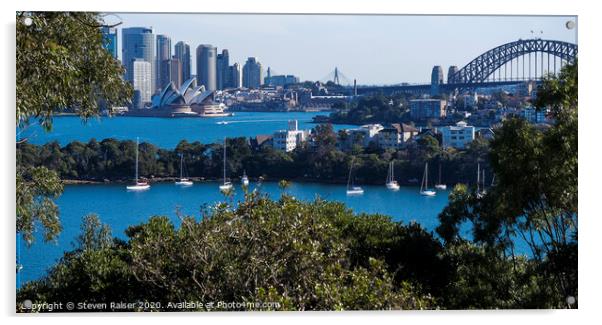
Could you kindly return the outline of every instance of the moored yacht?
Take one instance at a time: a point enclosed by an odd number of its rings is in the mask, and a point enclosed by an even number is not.
[[[248,186],[249,184],[249,180],[246,174],[246,170],[245,172],[244,170],[243,175],[241,179],[241,183],[242,181],[243,186]]]
[[[219,187],[220,191],[225,192],[231,190],[233,185],[230,181],[227,181],[226,174],[226,147],[227,143],[226,138],[224,138],[224,142],[223,165],[223,182]]]
[[[392,160],[389,165],[388,173],[386,183],[386,187],[390,190],[396,191],[400,189],[400,187],[398,183],[394,178],[394,164]]]
[[[420,194],[424,196],[435,196],[436,192],[432,190],[428,189],[428,163],[429,162],[425,163],[425,168],[422,181],[421,183]]]
[[[193,184],[193,183],[190,179],[183,177],[183,154],[181,154],[180,157],[181,157],[180,162],[180,177],[175,183],[175,185],[186,186],[192,186]]]
[[[352,160],[350,168],[347,186],[346,194],[349,195],[360,195],[364,194],[364,190],[359,186],[356,186],[353,184],[354,180],[352,177],[353,160]]]
[[[435,186],[436,189],[441,190],[446,190],[447,187],[446,184],[442,183],[442,174],[441,165],[439,162],[439,177],[438,182]]]
[[[139,140],[137,137],[136,148],[136,155],[135,176],[135,183],[131,185],[126,186],[127,191],[128,190],[135,191],[146,190],[150,188],[150,185],[145,181],[141,181],[138,174],[139,170],[138,166],[139,160]]]

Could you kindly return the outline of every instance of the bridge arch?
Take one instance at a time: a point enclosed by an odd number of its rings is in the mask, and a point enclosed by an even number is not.
[[[541,53],[543,58],[543,52],[558,58],[567,62],[573,62],[577,57],[577,45],[571,43],[553,40],[535,39],[521,40],[516,41],[504,44],[494,48],[480,55],[454,74],[448,77],[448,84],[477,84],[485,82],[499,69],[507,63],[519,58],[531,53],[535,53],[535,58],[537,58],[537,53]],[[535,66],[537,70],[537,62]]]

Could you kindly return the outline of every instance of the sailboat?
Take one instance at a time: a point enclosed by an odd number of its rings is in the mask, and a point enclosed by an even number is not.
[[[243,177],[242,175],[241,181],[243,185],[244,186],[248,186],[249,184],[249,180],[246,174],[246,169],[243,173]]]
[[[352,160],[350,168],[347,186],[346,194],[349,195],[361,195],[365,192],[364,191],[361,187],[353,185],[352,176],[353,160]]]
[[[143,181],[141,181],[140,182],[138,173],[139,169],[138,167],[139,161],[139,140],[137,137],[136,150],[136,157],[135,178],[135,184],[126,186],[127,190],[138,191],[142,190],[146,190],[150,188],[150,186],[147,182]]]
[[[477,198],[481,198],[485,193],[484,184],[485,186],[484,179],[484,169],[481,173],[480,164],[479,162],[477,165],[477,187],[476,192]],[[481,189],[481,182],[483,183],[483,187]],[[482,179],[481,177],[482,174]]]
[[[422,181],[421,183],[420,194],[426,196],[435,196],[436,194],[436,192],[428,189],[428,163],[429,162],[425,163],[425,168]]]
[[[442,181],[442,177],[441,164],[439,164],[439,178],[438,182],[435,186],[436,189],[441,190],[446,190],[446,184],[443,184]]]
[[[482,180],[481,178],[482,183],[481,194],[484,195],[487,193],[485,182],[486,177],[485,176],[485,169],[483,169],[482,172]]]
[[[181,154],[180,157],[181,157],[180,162],[180,177],[175,183],[175,185],[188,186],[192,186],[193,184],[193,183],[190,179],[186,178],[183,177],[183,154]]]
[[[226,174],[226,138],[224,138],[224,144],[223,163],[223,184],[219,186],[220,191],[227,191],[231,189],[232,187],[232,183],[229,181],[227,181]]]
[[[389,165],[388,173],[386,181],[386,186],[389,190],[393,190],[396,191],[400,189],[400,187],[398,183],[394,178],[394,164],[392,160]]]

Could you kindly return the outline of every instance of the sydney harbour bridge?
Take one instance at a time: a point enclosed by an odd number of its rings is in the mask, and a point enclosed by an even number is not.
[[[574,62],[577,58],[577,44],[554,40],[547,40],[539,39],[522,39],[501,45],[487,51],[477,57],[460,69],[455,66],[449,67],[446,82],[443,77],[443,69],[439,66],[434,67],[431,76],[431,82],[422,84],[406,84],[371,86],[359,85],[354,87],[344,74],[337,68],[326,78],[338,85],[349,87],[351,91],[358,95],[374,93],[390,94],[395,93],[411,93],[437,95],[441,93],[448,93],[459,90],[472,90],[486,88],[517,85],[528,81],[539,82],[548,74],[557,74],[564,65]]]

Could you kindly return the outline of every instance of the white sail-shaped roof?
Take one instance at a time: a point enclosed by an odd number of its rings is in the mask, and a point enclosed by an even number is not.
[[[210,96],[214,92],[210,91],[206,91],[204,85],[197,86],[196,78],[193,77],[183,83],[181,87],[178,90],[172,82],[163,89],[160,94],[153,99],[153,107],[159,108],[174,104],[183,105],[199,104]]]

